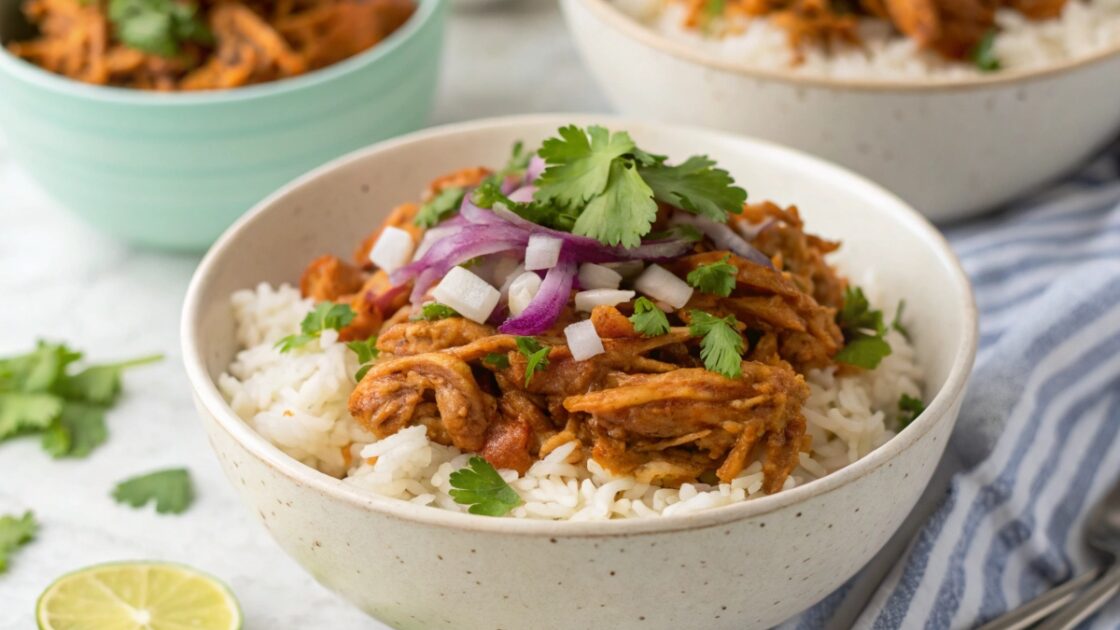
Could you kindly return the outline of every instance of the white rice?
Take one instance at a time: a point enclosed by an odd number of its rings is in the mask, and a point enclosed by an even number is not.
[[[911,79],[918,78],[957,79],[986,76],[971,63],[948,61],[931,52],[919,49],[912,40],[899,34],[886,21],[869,18],[861,20],[859,31],[863,46],[835,46],[830,52],[819,46],[804,46],[804,61],[797,65],[785,32],[764,17],[735,22],[735,34],[724,37],[710,37],[682,25],[684,10],[682,4],[665,0],[613,0],[621,10],[669,38],[725,60],[798,75],[856,79]],[[1000,9],[996,16],[998,31],[992,48],[1004,71],[1037,69],[1084,57],[1120,46],[1120,0],[1069,0],[1061,16],[1055,19],[1033,21],[1011,9]]]
[[[465,466],[470,455],[428,440],[425,427],[415,425],[380,441],[363,429],[349,415],[346,402],[355,385],[356,358],[331,330],[303,349],[282,355],[273,346],[279,338],[298,331],[300,321],[314,306],[293,287],[262,284],[254,290],[239,291],[231,298],[241,350],[218,385],[237,414],[268,440],[299,461],[370,492],[449,510],[467,511],[450,497],[450,473]],[[570,463],[576,443],[571,441],[537,462],[521,477],[513,470],[499,471],[525,501],[510,514],[517,518],[596,520],[683,514],[743,501],[760,494],[764,477],[757,461],[729,484],[685,484],[679,489],[662,488],[607,474],[594,460]],[[836,377],[834,369],[812,371],[807,377],[812,392],[804,408],[813,445],[811,454],[801,454],[801,465],[786,482],[787,489],[830,473],[861,458],[892,437],[900,394],[921,397],[922,374],[910,345],[902,335],[892,330],[887,338],[894,351],[874,370],[856,376]]]

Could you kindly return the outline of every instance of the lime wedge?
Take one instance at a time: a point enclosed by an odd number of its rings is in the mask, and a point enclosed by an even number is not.
[[[241,627],[241,613],[236,600],[228,588],[213,578],[181,565],[143,562],[96,565],[68,574],[58,579],[40,596],[37,606],[37,620],[41,630],[235,630]]]

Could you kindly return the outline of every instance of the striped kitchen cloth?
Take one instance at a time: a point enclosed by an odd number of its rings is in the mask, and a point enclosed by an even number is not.
[[[939,630],[976,627],[1100,562],[1083,544],[1082,523],[1095,502],[1120,478],[1120,141],[1073,176],[989,218],[946,228],[946,234],[971,278],[980,312],[980,350],[958,425],[938,475],[945,482],[932,484],[922,502],[925,515],[901,542],[901,554],[876,589],[857,594],[859,577],[787,626],[798,630],[834,627],[839,617],[858,628]],[[1084,625],[1088,628],[1120,628],[1120,598]]]

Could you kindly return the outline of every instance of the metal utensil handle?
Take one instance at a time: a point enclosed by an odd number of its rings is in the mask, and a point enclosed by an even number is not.
[[[1070,602],[1052,617],[1048,619],[1039,626],[1038,630],[1071,630],[1103,606],[1120,591],[1120,564],[1114,564],[1099,580]]]
[[[1090,571],[1079,575],[1053,588],[1034,599],[980,627],[978,630],[1022,630],[1026,628],[1062,607],[1074,598],[1078,592],[1093,582],[1099,575],[1099,571]]]

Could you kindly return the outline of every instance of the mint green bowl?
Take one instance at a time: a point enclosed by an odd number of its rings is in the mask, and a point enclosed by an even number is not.
[[[446,0],[419,0],[417,11],[407,23],[378,46],[342,62],[301,77],[225,91],[165,94],[87,85],[49,73],[14,57],[0,46],[0,127],[7,137],[11,155],[61,204],[103,231],[141,245],[174,250],[202,250],[255,203],[291,179],[331,159],[371,143],[421,128],[427,122],[437,85]],[[26,27],[18,13],[19,0],[0,0],[0,42],[26,35]]]

